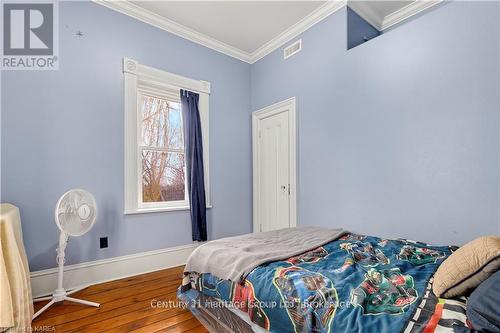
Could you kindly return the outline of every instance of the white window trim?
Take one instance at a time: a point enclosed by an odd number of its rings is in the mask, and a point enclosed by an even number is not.
[[[124,99],[125,111],[124,118],[125,122],[124,133],[125,146],[124,153],[124,214],[135,214],[183,210],[190,210],[189,203],[184,200],[176,203],[170,202],[158,204],[140,203],[140,196],[142,192],[140,185],[140,170],[141,166],[138,149],[138,141],[141,134],[138,109],[138,86],[143,85],[153,86],[158,89],[164,88],[169,89],[183,89],[195,92],[200,95],[199,106],[202,128],[203,150],[205,181],[205,187],[207,208],[211,208],[209,161],[209,105],[210,83],[206,81],[199,81],[187,78],[143,65],[132,59],[123,57],[124,86]]]

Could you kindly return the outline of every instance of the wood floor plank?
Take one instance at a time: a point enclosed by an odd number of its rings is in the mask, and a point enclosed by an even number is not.
[[[182,280],[180,278],[171,280],[166,280],[161,278],[157,279],[143,282],[137,287],[124,287],[116,288],[99,293],[86,296],[81,296],[78,292],[71,296],[76,298],[83,297],[88,300],[101,303],[101,304],[121,298],[126,298],[135,295],[139,291],[143,292],[157,289],[162,287],[169,286],[175,291],[180,285]]]
[[[124,287],[138,286],[143,283],[148,281],[160,279],[164,279],[164,281],[176,280],[182,278],[182,274],[184,266],[180,266],[172,268],[153,272],[130,277],[113,281],[103,283],[91,286],[83,290],[79,295],[81,296],[90,295],[106,291]]]
[[[83,320],[85,324],[75,329],[68,329],[68,327],[64,327],[64,331],[73,333],[82,332],[86,330],[90,330],[93,332],[101,332],[105,331],[107,332],[111,329],[129,323],[156,315],[163,315],[163,319],[169,318],[181,313],[184,310],[179,309],[156,307],[152,308],[149,301],[148,304],[138,309],[120,315],[118,311],[112,311],[113,317],[109,317],[108,319],[102,319],[96,320],[91,317],[87,317]],[[76,326],[72,321],[65,326]],[[175,300],[175,294],[170,298],[171,302]]]
[[[102,304],[100,308],[86,307],[82,307],[79,311],[64,313],[50,317],[37,319],[34,323],[40,326],[51,324],[52,325],[60,325],[64,323],[80,319],[100,313],[110,311],[136,303],[143,301],[149,302],[155,298],[167,297],[170,295],[175,295],[176,291],[172,291],[171,287],[160,288],[160,289],[134,295],[134,297],[118,299],[118,300]],[[57,309],[50,309],[47,311],[54,311]],[[60,307],[65,305],[56,305]]]
[[[173,309],[169,311],[166,311],[137,320],[128,323],[114,328],[112,329],[106,330],[106,333],[112,333],[129,332],[133,331],[142,330],[147,332],[151,328],[150,325],[155,324],[169,318],[182,315],[188,317],[193,317],[191,313],[187,310],[181,309]]]
[[[90,295],[119,288],[126,287],[136,286],[144,282],[163,278],[165,281],[176,280],[182,277],[184,266],[178,266],[171,268],[152,272],[129,277],[121,279],[103,283],[90,286],[81,291],[77,292],[73,296],[82,298],[88,295]],[[34,303],[35,312],[44,306],[48,301]]]
[[[194,318],[184,321],[183,321],[175,325],[167,327],[163,329],[155,331],[157,333],[182,333],[188,330],[196,327],[200,325],[200,323],[197,319],[193,317]]]
[[[56,326],[65,332],[82,331],[78,329],[83,326],[91,328],[93,332],[98,332],[102,325],[106,329],[121,325],[130,321],[140,318],[138,314],[145,314],[144,316],[152,315],[159,312],[163,309],[155,309],[151,307],[151,298],[143,301],[134,303],[127,306],[116,308],[110,311],[102,312],[89,316],[75,320]],[[176,297],[176,293],[171,293],[160,297],[162,299],[175,301]],[[112,325],[110,323],[120,320],[123,322]]]
[[[95,308],[63,302],[62,304],[56,304],[34,321],[32,326],[35,331],[44,327],[49,327],[52,332],[76,333],[83,332],[103,332],[110,333],[133,332],[137,333],[168,332],[206,333],[207,331],[189,311],[179,306],[176,296],[177,290],[181,283],[183,266],[168,269],[95,285],[74,294],[75,297],[101,303],[101,308]],[[152,300],[163,302],[159,304],[154,302],[152,307]],[[37,309],[41,307],[43,304],[36,304]]]
[[[204,326],[200,324],[200,325],[192,329],[186,331],[183,333],[208,333],[208,331]]]
[[[190,320],[194,318],[192,314],[188,311],[185,312],[176,316],[169,318],[168,320],[155,322],[137,329],[129,331],[135,333],[150,333],[176,325],[188,320]]]
[[[166,281],[162,279],[155,279],[157,280],[148,281],[135,288],[127,287],[118,288],[97,294],[90,295],[86,297],[81,297],[89,301],[97,302],[101,304],[100,309],[93,309],[95,310],[99,310],[106,307],[106,303],[115,302],[120,299],[128,299],[141,293],[158,290],[162,288],[168,288],[169,291],[173,292],[177,290],[181,283],[181,279]],[[78,311],[90,308],[87,306],[67,302],[63,302],[63,304],[57,304],[41,315],[40,320]],[[77,292],[71,297],[79,298],[80,296]]]

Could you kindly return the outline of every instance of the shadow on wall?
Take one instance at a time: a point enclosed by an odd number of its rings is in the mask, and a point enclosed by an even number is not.
[[[46,250],[29,259],[31,263],[31,261],[44,261],[48,259],[46,258],[53,258],[55,265],[54,263],[53,267],[56,267],[56,251],[58,244],[57,242],[54,242],[54,244],[50,245]]]
[[[347,10],[347,48],[348,50],[364,43],[382,34],[379,31],[359,15],[355,11],[348,7]]]

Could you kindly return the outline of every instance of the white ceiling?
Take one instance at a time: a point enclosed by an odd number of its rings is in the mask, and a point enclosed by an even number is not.
[[[305,17],[324,3],[323,1],[202,1],[133,1],[134,4],[170,20],[244,51],[251,53]]]
[[[343,7],[347,4],[377,29],[384,30],[438,3],[443,0],[382,1],[376,0],[343,0],[323,1],[309,0],[305,1],[287,0],[283,1],[263,0],[258,1],[236,0],[175,1],[165,0],[148,1],[142,0],[92,0],[102,5],[194,42],[249,63],[253,63],[275,50],[292,41],[309,28]]]

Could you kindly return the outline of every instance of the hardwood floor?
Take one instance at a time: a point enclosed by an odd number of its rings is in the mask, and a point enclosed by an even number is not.
[[[181,283],[183,266],[172,268],[91,286],[72,295],[74,297],[100,303],[100,308],[96,308],[65,302],[54,305],[41,315],[32,324],[33,331],[56,332],[132,332],[136,333],[169,332],[203,333],[207,331],[189,311],[178,307],[166,306],[156,306],[158,301],[168,304],[177,303],[176,292]],[[43,306],[46,302],[35,303],[35,312]]]

